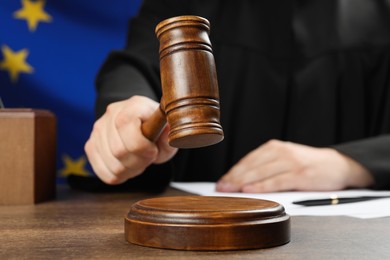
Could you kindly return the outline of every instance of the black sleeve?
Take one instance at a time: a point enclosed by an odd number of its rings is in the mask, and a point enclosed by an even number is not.
[[[390,189],[390,135],[382,135],[380,136],[366,139],[342,144],[334,146],[335,149],[357,161],[367,169],[368,169],[373,176],[375,181],[375,185],[371,188],[378,189]]]
[[[165,19],[179,15],[187,14],[188,1],[178,0],[160,0],[156,1],[150,0],[145,0],[142,5],[138,15],[129,21],[129,28],[127,42],[124,49],[111,52],[100,69],[95,82],[97,95],[95,107],[96,117],[100,117],[105,112],[107,105],[113,102],[125,99],[135,95],[139,95],[146,96],[155,100],[159,101],[161,97],[161,91],[159,73],[159,55],[158,57],[159,45],[158,40],[155,35],[155,28],[158,23]]]
[[[158,40],[155,35],[155,28],[158,23],[167,18],[179,15],[187,14],[186,7],[189,1],[177,0],[145,0],[142,5],[140,10],[136,17],[129,22],[128,38],[124,49],[112,51],[108,56],[101,68],[98,74],[95,82],[97,95],[95,104],[96,118],[104,114],[106,108],[110,103],[126,99],[135,95],[139,95],[146,96],[155,100],[159,101],[161,97],[161,92],[159,74],[159,45]],[[162,191],[170,182],[173,170],[173,166],[171,162],[159,165],[152,165],[142,174],[122,184],[113,186],[104,183],[95,177],[93,178],[83,178],[72,176],[67,179],[71,187],[94,192],[117,191],[132,191],[136,190],[151,191]]]

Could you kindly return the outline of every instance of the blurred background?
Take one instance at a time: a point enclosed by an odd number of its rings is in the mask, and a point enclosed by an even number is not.
[[[114,49],[122,48],[125,44],[128,21],[138,10],[141,0],[92,0],[1,0],[0,8],[0,96],[6,108],[25,108],[44,109],[52,111],[57,116],[57,169],[58,183],[63,183],[67,175],[72,174],[91,177],[93,173],[84,153],[84,144],[88,138],[94,121],[95,77],[107,54]]]

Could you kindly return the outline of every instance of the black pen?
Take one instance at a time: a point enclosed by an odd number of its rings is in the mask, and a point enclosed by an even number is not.
[[[366,201],[385,198],[390,198],[390,195],[386,196],[370,196],[350,197],[346,197],[330,196],[329,198],[323,199],[301,200],[303,201],[294,201],[293,204],[301,205],[306,206],[317,206],[330,205],[334,205],[348,203],[352,203]]]

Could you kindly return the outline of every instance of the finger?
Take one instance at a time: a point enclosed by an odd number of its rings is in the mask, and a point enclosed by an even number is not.
[[[110,138],[110,150],[114,156],[121,164],[127,168],[138,172],[143,169],[155,160],[158,152],[156,145],[145,138],[140,130],[141,124],[141,120],[134,119],[134,120],[124,125],[119,128],[111,128],[109,136]]]
[[[306,171],[300,172],[293,171],[289,171],[282,174],[271,177],[262,181],[250,184],[243,187],[242,192],[251,193],[264,193],[286,191],[314,191],[312,190],[321,191],[325,191],[341,189],[337,186],[338,182],[334,183],[327,177],[316,174],[310,173]]]
[[[109,169],[102,158],[100,153],[97,150],[94,144],[95,143],[91,141],[91,137],[86,143],[85,145],[85,149],[88,160],[95,174],[103,181],[108,184],[118,184],[124,182],[126,179],[126,177],[120,178],[121,177],[112,173]]]
[[[262,165],[274,160],[280,156],[281,152],[284,152],[288,143],[289,142],[285,142],[278,140],[273,139],[268,141],[254,150],[249,153],[244,157],[240,161],[240,163],[244,163],[250,165]]]
[[[285,160],[275,160],[260,166],[254,165],[254,167],[250,169],[245,172],[240,173],[241,178],[228,180],[224,179],[217,183],[217,191],[224,192],[233,192],[242,191],[243,187],[252,183],[259,182],[276,175],[285,173],[291,168],[289,161]]]
[[[265,172],[269,173],[268,167],[264,166],[261,161],[256,162],[247,160],[241,160],[231,168],[218,182],[217,187],[219,191],[234,192],[239,191],[242,185],[246,183],[254,181],[257,178],[261,178],[259,172]],[[266,162],[266,164],[274,164],[272,160],[271,162]],[[261,170],[262,166],[266,168],[265,170]]]
[[[154,163],[158,164],[163,163],[169,160],[175,155],[178,150],[178,149],[169,145],[168,141],[168,137],[170,129],[168,125],[167,125],[162,132],[160,137],[157,141],[158,151],[158,155]]]
[[[294,174],[290,173],[283,173],[285,174],[280,174],[264,180],[246,185],[242,187],[242,192],[247,193],[268,193],[273,192],[290,191],[297,190],[300,188],[302,180],[298,180]]]
[[[95,142],[96,148],[96,152],[100,154],[101,159],[110,172],[114,175],[118,176],[123,175],[127,170],[126,168],[117,157],[115,157],[112,151],[114,149],[111,147],[115,147],[121,146],[121,141],[113,141],[121,138],[118,138],[118,133],[116,133],[115,128],[111,122],[110,124],[110,117],[105,117],[96,123],[96,127],[93,132],[92,137]]]
[[[231,183],[239,183],[242,178],[242,174],[250,171],[255,168],[261,167],[276,160],[280,157],[280,150],[284,143],[280,141],[276,140],[272,140],[262,145],[245,156],[228,171],[228,173],[223,176],[221,180],[222,182]]]
[[[121,139],[113,121],[120,113],[123,106],[124,102],[118,102],[108,107],[106,114],[95,123],[93,131],[91,135],[91,139],[94,143],[96,153],[98,153],[101,161],[107,169],[105,176],[110,181],[105,181],[111,184],[116,184],[124,181],[139,174],[144,170],[146,163],[132,156],[126,148]],[[127,160],[131,157],[131,161]]]
[[[158,152],[157,146],[144,137],[141,130],[142,121],[147,120],[150,116],[158,107],[158,103],[146,98],[137,96],[130,99],[115,116],[111,117],[113,122],[108,125],[115,127],[110,128],[109,139],[109,143],[112,154],[127,168],[133,170],[135,174],[139,174],[156,159]]]
[[[119,141],[124,145],[124,149],[139,156],[152,158],[155,159],[157,152],[157,147],[154,143],[149,141],[142,133],[141,128],[142,122],[148,120],[152,114],[158,107],[158,103],[144,97],[134,96],[127,102],[131,105],[125,107],[112,119],[113,121],[111,125],[115,126],[113,134],[118,135],[120,139]]]

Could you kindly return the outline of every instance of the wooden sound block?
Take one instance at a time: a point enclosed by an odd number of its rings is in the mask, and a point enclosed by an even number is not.
[[[132,205],[125,219],[125,237],[128,242],[139,245],[159,248],[183,250],[233,250],[267,248],[287,244],[290,240],[290,218],[285,212],[284,207],[273,201],[246,198],[228,197],[193,196],[184,196],[182,197],[164,197],[141,200]]]

